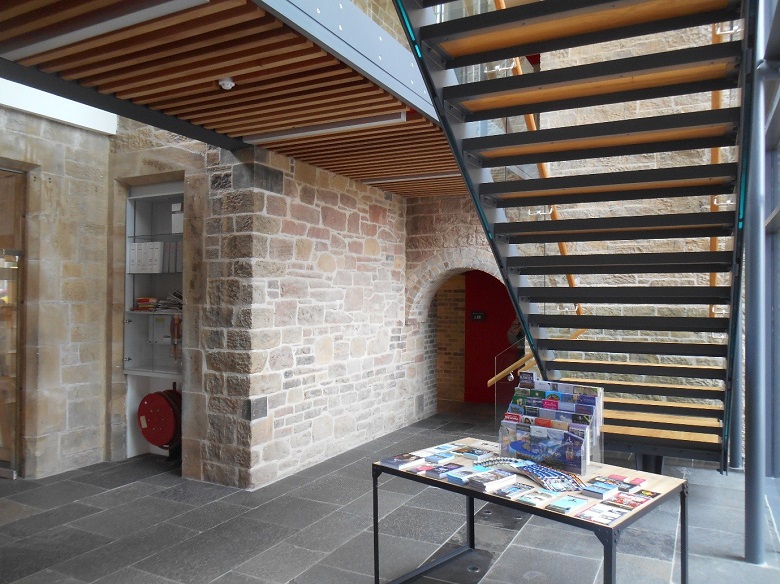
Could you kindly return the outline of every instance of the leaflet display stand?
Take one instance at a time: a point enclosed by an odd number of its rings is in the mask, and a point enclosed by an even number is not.
[[[399,584],[410,581],[438,567],[475,548],[474,515],[474,500],[478,499],[576,527],[595,534],[604,547],[604,584],[615,584],[617,580],[616,571],[617,547],[623,530],[673,497],[679,496],[680,506],[681,583],[688,584],[687,503],[688,484],[686,480],[627,469],[599,463],[589,465],[588,474],[582,478],[584,482],[594,477],[630,473],[645,479],[648,488],[655,492],[657,496],[622,515],[614,521],[607,525],[579,517],[576,513],[566,514],[503,497],[496,494],[483,492],[442,479],[431,478],[417,473],[415,468],[400,470],[376,461],[372,466],[374,557],[374,578],[376,584],[380,582],[379,517],[379,502],[378,479],[383,472],[389,474],[443,490],[463,495],[466,499],[467,544],[412,571],[391,581],[390,584]],[[460,444],[486,443],[469,438],[456,441]],[[593,503],[583,507],[583,511],[602,502],[593,498]],[[470,463],[466,459],[458,458],[458,462],[467,467]],[[497,443],[494,450],[499,451]]]

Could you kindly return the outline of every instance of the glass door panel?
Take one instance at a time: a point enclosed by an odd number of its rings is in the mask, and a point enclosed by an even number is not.
[[[19,332],[19,267],[20,253],[7,250],[2,250],[0,257],[0,472],[0,477],[16,471],[18,391],[19,384],[17,351]]]

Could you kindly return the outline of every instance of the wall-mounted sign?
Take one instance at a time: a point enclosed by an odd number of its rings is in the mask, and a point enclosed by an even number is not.
[[[486,313],[482,312],[472,312],[471,315],[471,320],[476,321],[482,321],[486,320]]]

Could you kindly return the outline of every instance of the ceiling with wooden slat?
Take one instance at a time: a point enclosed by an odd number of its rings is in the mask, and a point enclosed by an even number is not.
[[[263,147],[403,196],[464,195],[468,194],[441,128],[410,109],[397,98],[249,0],[192,0],[190,8],[147,18],[145,11],[161,10],[164,0],[7,0],[0,5],[0,56],[22,65],[234,138],[252,140]],[[229,90],[221,88],[218,80],[231,77],[236,86]]]

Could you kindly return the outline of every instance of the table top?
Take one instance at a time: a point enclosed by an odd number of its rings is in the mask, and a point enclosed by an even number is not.
[[[635,479],[644,480],[636,493],[619,494],[604,499],[592,498],[581,494],[578,490],[557,493],[547,501],[535,505],[501,496],[501,491],[487,492],[469,489],[468,483],[460,486],[445,479],[438,479],[419,474],[415,468],[400,470],[384,465],[381,460],[373,464],[384,470],[389,469],[392,473],[446,489],[468,494],[473,493],[475,497],[524,508],[536,514],[547,516],[551,513],[568,517],[565,522],[575,524],[583,522],[612,529],[632,523],[647,512],[683,489],[687,481],[684,479],[645,472],[618,466],[589,461],[586,474],[579,477],[583,483],[588,483],[598,477],[608,477],[612,475],[623,477],[628,481]],[[467,437],[448,443],[467,446],[489,451],[499,456],[499,443]],[[546,512],[547,505],[552,505],[568,496],[573,496],[587,501],[567,513],[555,511]],[[516,475],[515,484],[533,487],[528,493],[543,491],[541,485],[522,475]],[[464,468],[471,468],[477,463],[462,456],[457,456],[452,462],[460,465]],[[646,490],[656,494],[633,507],[624,503],[631,503],[631,494],[641,495],[633,499],[633,504],[642,499],[641,492]],[[424,453],[430,449],[424,449],[407,454]],[[438,445],[431,445],[431,450]]]

